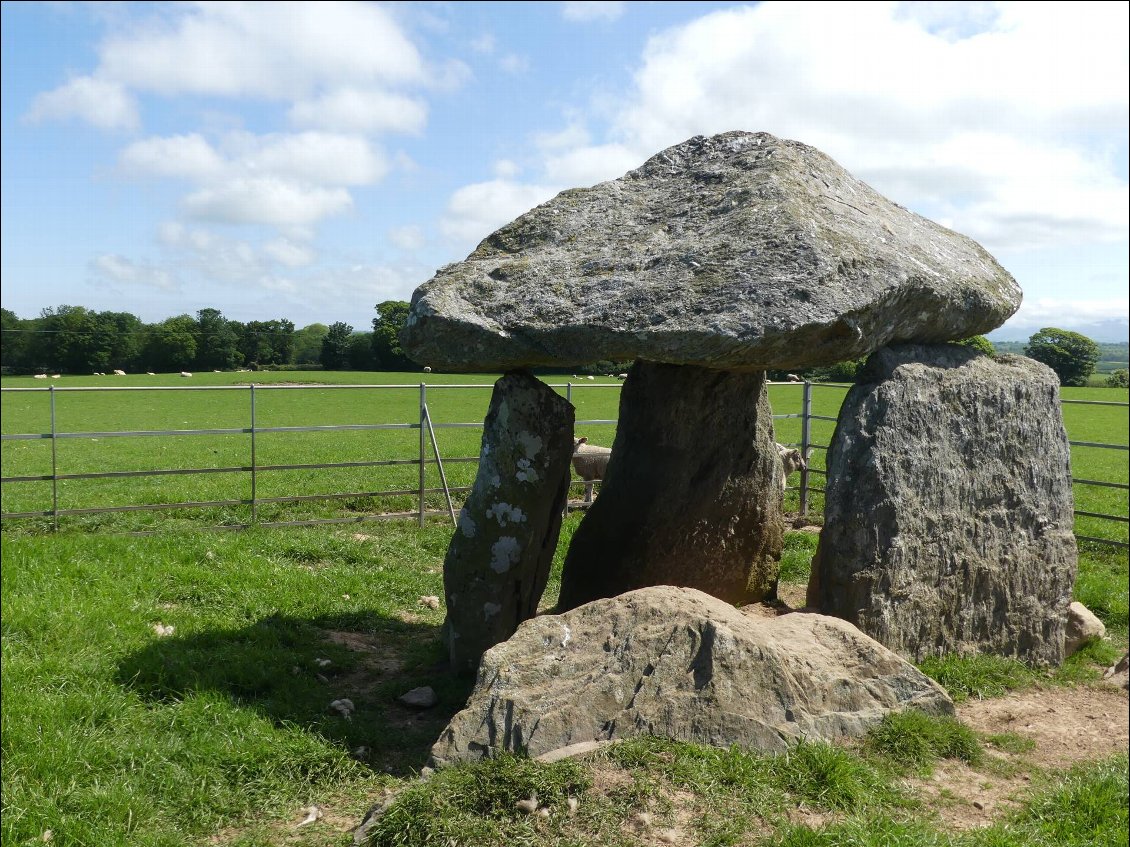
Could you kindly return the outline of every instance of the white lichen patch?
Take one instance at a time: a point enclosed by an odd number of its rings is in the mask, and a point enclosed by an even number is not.
[[[508,523],[519,524],[526,521],[526,516],[523,512],[520,507],[511,505],[504,502],[496,502],[486,512],[486,517],[496,519],[501,527],[506,527]]]
[[[560,643],[561,648],[565,648],[571,639],[571,631],[568,625],[563,625],[563,637]]]
[[[519,559],[521,551],[521,545],[517,538],[508,536],[503,536],[492,546],[491,551],[492,556],[490,567],[497,573],[501,574],[507,572]]]
[[[542,438],[527,431],[523,430],[517,434],[517,440],[525,455],[530,460],[535,459],[544,446],[544,442]]]
[[[477,530],[476,524],[464,507],[460,512],[458,523],[459,528],[467,538],[474,538]]]
[[[483,604],[484,620],[488,620],[493,616],[498,614],[501,610],[501,605],[493,602],[487,602]]]
[[[532,466],[531,460],[523,458],[517,460],[516,464],[518,469],[515,475],[517,481],[533,483],[538,481],[539,477],[537,472]]]

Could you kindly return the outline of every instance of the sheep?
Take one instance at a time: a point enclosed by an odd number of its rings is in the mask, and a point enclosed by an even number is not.
[[[626,380],[629,374],[625,373],[619,373],[621,374],[617,374],[615,378],[619,380]]]
[[[181,377],[185,378],[189,378],[193,376],[193,374],[189,372],[183,370],[180,374]]]
[[[47,375],[45,374],[35,374],[34,373],[33,378],[38,379],[47,379]]]
[[[123,370],[119,369],[115,369],[114,371],[113,369],[113,374],[119,376],[125,376],[126,372]]]
[[[791,373],[787,375],[787,381],[791,383],[798,383],[803,382],[802,378],[796,374]]]
[[[61,375],[59,374],[53,374],[49,376],[52,379],[59,379]]]
[[[810,448],[805,455],[799,449],[791,448],[775,442],[776,447],[784,472],[781,478],[782,495],[787,490],[787,479],[794,471],[807,469],[807,458],[811,457],[814,448]]]
[[[594,481],[603,480],[612,451],[608,448],[589,444],[586,437],[574,438],[574,449],[572,459],[573,468],[585,481],[586,492],[584,502],[591,503],[593,499],[593,493]]]
[[[423,372],[426,373],[431,373],[433,369],[429,366],[425,366],[424,368],[423,366]]]

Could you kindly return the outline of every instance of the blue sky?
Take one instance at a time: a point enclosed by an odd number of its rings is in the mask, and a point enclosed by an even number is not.
[[[1077,329],[1105,341],[1128,337],[1128,3],[1112,3],[471,3],[2,3],[2,303],[23,318],[62,304],[131,311],[147,322],[212,306],[235,320],[290,318],[298,326],[342,320],[366,330],[380,300],[406,299],[442,265],[464,258],[488,233],[561,190],[618,177],[655,153],[694,135],[732,130],[765,131],[815,145],[894,201],[981,241],[1016,277],[1026,293],[1021,312],[991,337],[1022,340],[1043,325]]]

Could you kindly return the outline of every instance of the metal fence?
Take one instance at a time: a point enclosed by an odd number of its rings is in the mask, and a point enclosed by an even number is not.
[[[354,522],[415,516],[422,526],[429,515],[444,514],[444,510],[428,509],[426,500],[429,494],[443,494],[449,518],[455,521],[453,494],[467,493],[469,486],[449,486],[445,464],[478,462],[478,456],[442,457],[435,430],[458,428],[482,428],[483,422],[443,423],[433,421],[428,402],[429,385],[331,385],[159,386],[5,388],[1,392],[48,392],[50,432],[1,434],[0,441],[51,440],[51,474],[0,476],[0,484],[51,482],[51,509],[0,513],[2,519],[49,518],[57,530],[59,517],[137,511],[236,506],[250,506],[251,523],[234,523],[212,528],[237,529],[252,526],[291,526]],[[57,426],[56,395],[63,392],[136,392],[141,391],[240,391],[248,394],[248,426],[228,428],[91,431],[61,431]],[[57,447],[59,440],[132,437],[204,436],[209,435],[245,435],[249,437],[249,463],[225,467],[60,473]],[[257,420],[256,397],[266,391],[407,389],[418,390],[418,420],[400,423],[293,426],[261,426]],[[234,473],[250,475],[250,498],[82,508],[60,508],[59,481]],[[274,433],[372,431],[382,430],[417,430],[420,435],[416,457],[374,461],[286,464],[261,464],[257,458],[257,436]],[[412,489],[258,497],[258,476],[272,471],[401,466],[418,466],[418,484]],[[290,521],[259,521],[258,509],[265,504],[413,495],[417,500],[416,511]],[[806,457],[812,449],[827,451],[829,445],[813,441],[812,421],[836,422],[837,417],[812,413],[814,390],[847,390],[852,386],[842,383],[789,383],[802,391],[800,412],[773,415],[775,419],[800,419],[800,441],[797,445]],[[813,483],[812,476],[827,476],[826,471],[806,465],[799,473],[799,512],[808,515],[812,494],[826,491]],[[550,388],[565,389],[566,398],[572,402],[574,389],[620,389],[620,384],[576,384],[550,384]],[[1076,510],[1075,515],[1126,524],[1130,522],[1129,516]],[[1129,490],[1127,483],[1075,478],[1073,484]],[[1073,447],[1128,451],[1129,445],[1071,441]],[[432,384],[433,389],[487,389],[490,384]],[[1063,399],[1061,403],[1128,408],[1130,404]],[[1079,539],[1125,548],[1130,547],[1126,542],[1078,534]],[[427,487],[426,471],[429,464],[437,466],[441,487]],[[576,420],[576,425],[616,425],[616,419]]]

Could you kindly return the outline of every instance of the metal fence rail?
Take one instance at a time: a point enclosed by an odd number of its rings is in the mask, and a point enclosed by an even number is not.
[[[0,476],[0,484],[52,482],[51,509],[0,513],[0,518],[50,518],[56,530],[60,516],[234,506],[250,506],[252,522],[228,524],[214,528],[238,529],[250,526],[294,526],[402,518],[415,515],[422,526],[428,516],[445,512],[427,508],[427,495],[443,493],[450,520],[456,521],[452,493],[467,493],[469,486],[449,486],[444,464],[478,462],[478,456],[441,457],[436,433],[437,429],[482,428],[483,422],[434,423],[428,404],[428,384],[326,384],[310,385],[59,387],[0,388],[1,392],[45,392],[49,393],[50,432],[1,434],[2,441],[51,440],[51,474]],[[248,391],[249,427],[153,430],[60,431],[57,425],[56,395],[63,392],[105,392],[110,391]],[[60,473],[57,446],[59,440],[103,438],[191,436],[249,435],[249,464],[222,467],[161,469]],[[419,420],[405,423],[286,426],[258,426],[256,411],[256,394],[266,391],[324,390],[379,390],[386,389],[418,391]],[[75,508],[59,508],[59,481],[244,473],[250,478],[250,497],[215,500]],[[257,461],[257,437],[263,434],[360,431],[419,430],[419,444],[417,457],[391,460],[286,464],[262,464]],[[418,481],[415,488],[265,497],[258,496],[259,474],[272,471],[403,466],[418,466]],[[416,511],[292,521],[259,521],[259,505],[391,496],[416,496]],[[801,412],[772,415],[776,419],[801,419],[800,449],[806,457],[813,450],[829,450],[829,446],[812,440],[812,421],[837,422],[836,417],[812,413],[813,389],[851,389],[850,383],[788,383],[802,388]],[[807,461],[800,472],[799,499],[800,514],[808,515],[812,493],[824,493],[825,489],[814,485],[811,476],[827,476],[827,471],[809,467]],[[620,389],[620,384],[599,383],[591,385],[568,382],[549,386],[564,390],[571,403],[574,389]],[[1127,483],[1075,478],[1073,484],[1130,491]],[[1130,517],[1079,510],[1074,515],[1125,524],[1130,522]],[[1086,441],[1068,441],[1074,447],[1130,451],[1130,446]],[[1129,408],[1128,403],[1062,399],[1061,403]],[[490,384],[432,384],[433,389],[490,389]],[[429,463],[437,466],[441,481],[439,488],[427,486],[426,473]],[[1130,547],[1125,541],[1077,535],[1079,539],[1125,548]],[[616,419],[577,420],[576,425],[616,425]]]

